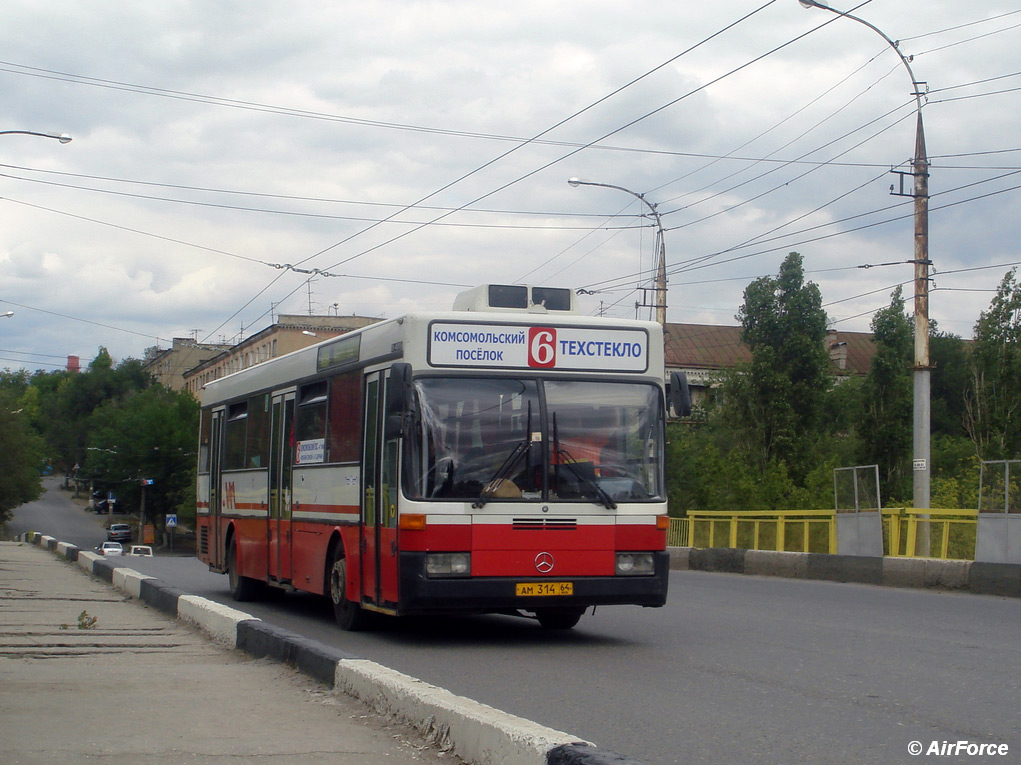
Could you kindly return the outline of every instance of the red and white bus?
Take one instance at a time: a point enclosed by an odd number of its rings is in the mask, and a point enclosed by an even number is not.
[[[533,615],[547,628],[573,628],[587,607],[612,604],[663,605],[668,592],[667,507],[664,474],[665,406],[662,330],[657,323],[587,317],[577,313],[570,289],[486,285],[458,296],[453,312],[412,314],[380,322],[208,383],[203,389],[197,494],[198,555],[212,570],[227,574],[234,599],[253,599],[267,586],[321,594],[331,598],[338,623],[345,629],[363,629],[373,614],[510,613]]]

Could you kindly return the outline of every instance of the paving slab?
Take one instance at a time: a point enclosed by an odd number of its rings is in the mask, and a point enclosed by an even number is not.
[[[190,762],[329,763],[344,765],[372,763],[460,763],[456,756],[437,748],[410,729],[388,722],[354,699],[338,693],[285,665],[225,648],[197,630],[115,590],[76,565],[28,543],[0,542],[0,747],[4,763],[101,762],[105,765]]]

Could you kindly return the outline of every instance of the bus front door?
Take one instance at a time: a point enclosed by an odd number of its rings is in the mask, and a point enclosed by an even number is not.
[[[210,465],[208,506],[209,514],[207,535],[209,535],[210,565],[219,570],[223,570],[225,563],[225,552],[223,548],[223,533],[221,519],[221,452],[220,454],[224,410],[212,412],[209,452]]]
[[[398,443],[397,438],[385,439],[383,425],[385,414],[383,389],[386,379],[381,371],[365,376],[365,415],[362,462],[361,543],[361,602],[385,610],[394,610],[397,604],[397,465]]]
[[[289,581],[292,577],[292,537],[291,526],[292,504],[292,471],[294,459],[293,425],[294,419],[295,393],[273,395],[272,404],[272,424],[269,469],[269,505],[267,535],[268,549],[267,562],[269,578],[278,581]]]

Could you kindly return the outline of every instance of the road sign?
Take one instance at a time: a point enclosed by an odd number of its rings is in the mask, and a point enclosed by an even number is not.
[[[141,484],[144,486],[150,486],[154,484],[154,479],[141,479]]]
[[[166,514],[166,529],[175,528],[177,525],[177,514]]]

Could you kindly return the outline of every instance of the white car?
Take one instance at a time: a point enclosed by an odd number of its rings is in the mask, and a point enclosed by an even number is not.
[[[107,557],[112,556],[119,556],[123,554],[123,546],[118,542],[107,541],[97,548],[99,554]]]
[[[145,545],[132,545],[129,549],[127,555],[133,557],[153,557],[153,552],[151,546]]]

